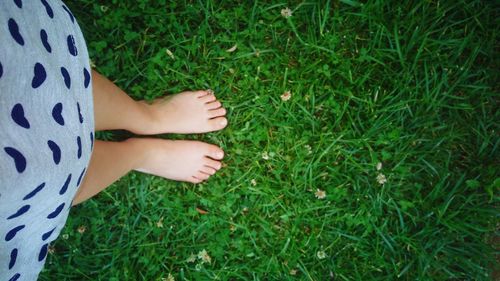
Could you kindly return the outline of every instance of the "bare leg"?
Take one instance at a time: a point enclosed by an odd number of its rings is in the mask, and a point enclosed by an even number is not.
[[[84,201],[98,193],[130,171],[135,170],[175,180],[196,183],[204,181],[222,167],[220,161],[225,153],[217,146],[195,141],[174,141],[155,139],[130,139],[123,142],[111,142],[95,141],[94,149],[86,175],[73,201],[74,205]],[[219,130],[227,126],[226,111],[215,97],[211,91],[185,92],[157,100],[151,104],[143,102],[136,102],[110,81],[93,70],[93,82],[94,110],[96,130],[125,129],[135,133],[144,134],[171,133],[198,133]]]
[[[179,181],[198,183],[207,179],[222,167],[220,162],[224,154],[220,148],[214,145],[196,141],[177,141],[157,139],[130,139],[123,142],[112,142],[96,141],[87,174],[84,179],[73,201],[74,206],[92,197],[129,172],[135,170]]]

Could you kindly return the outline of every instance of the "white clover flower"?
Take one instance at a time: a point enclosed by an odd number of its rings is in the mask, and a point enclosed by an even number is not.
[[[317,255],[317,258],[321,260],[326,258],[327,257],[326,253],[322,250],[320,251],[318,251],[316,255]]]
[[[198,259],[201,259],[202,263],[211,263],[211,257],[210,257],[205,249],[203,249],[203,250],[199,252],[197,256],[198,256]]]
[[[263,152],[262,155],[262,159],[267,160],[269,160],[269,156],[268,152]]]
[[[280,96],[282,101],[287,101],[291,99],[292,95],[290,91],[287,91],[285,92]]]
[[[78,227],[77,231],[81,234],[83,234],[86,230],[86,226],[84,225],[82,225]]]
[[[384,185],[387,181],[387,180],[385,175],[380,173],[381,174],[378,174],[376,179],[379,184]]]
[[[315,197],[318,199],[322,199],[326,198],[326,192],[324,190],[318,189],[317,189],[315,193]]]
[[[195,255],[191,253],[191,254],[186,261],[186,262],[191,263],[195,262],[196,260],[196,255]]]
[[[287,7],[281,10],[281,16],[285,17],[283,18],[288,18],[292,16],[292,11]]]
[[[305,150],[306,148],[307,154],[311,154],[312,152],[312,147],[310,145],[306,144],[307,145],[304,145]]]

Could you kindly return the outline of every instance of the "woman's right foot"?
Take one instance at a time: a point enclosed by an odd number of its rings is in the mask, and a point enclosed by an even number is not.
[[[147,104],[147,109],[153,121],[149,124],[144,124],[145,130],[149,134],[174,133],[186,134],[193,133],[203,133],[221,130],[227,125],[226,110],[216,98],[212,90],[201,90],[199,91],[188,91],[158,99],[151,104]]]
[[[141,139],[136,138],[127,140],[138,148],[142,152],[134,170],[162,177],[173,180],[195,183],[199,183],[207,179],[218,171],[222,166],[220,161],[224,157],[224,153],[222,149],[214,145],[197,141],[172,140],[156,139]]]

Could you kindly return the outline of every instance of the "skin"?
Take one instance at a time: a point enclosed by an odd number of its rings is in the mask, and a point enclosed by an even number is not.
[[[203,182],[220,169],[224,151],[217,146],[199,141],[179,141],[149,138],[132,138],[122,142],[96,141],[87,172],[73,201],[74,206],[92,197],[129,172],[134,170],[174,180],[195,183]],[[165,133],[204,133],[220,130],[227,126],[226,111],[211,90],[201,91],[188,91],[156,100],[151,103],[133,100],[123,91],[99,73],[93,70],[92,75],[94,106],[94,114],[96,131],[118,129],[124,129],[140,135],[151,135]]]

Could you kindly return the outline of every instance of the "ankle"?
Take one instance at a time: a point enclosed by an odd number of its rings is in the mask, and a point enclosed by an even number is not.
[[[137,138],[129,138],[122,143],[127,146],[128,153],[135,156],[131,163],[130,170],[140,170],[144,165],[144,164],[148,158],[151,151],[151,140],[147,139]]]
[[[156,120],[153,109],[151,105],[144,101],[136,101],[137,109],[138,114],[139,112],[140,119],[135,122],[131,125],[130,131],[136,134],[140,134],[145,135],[151,134],[151,128],[155,126]]]

